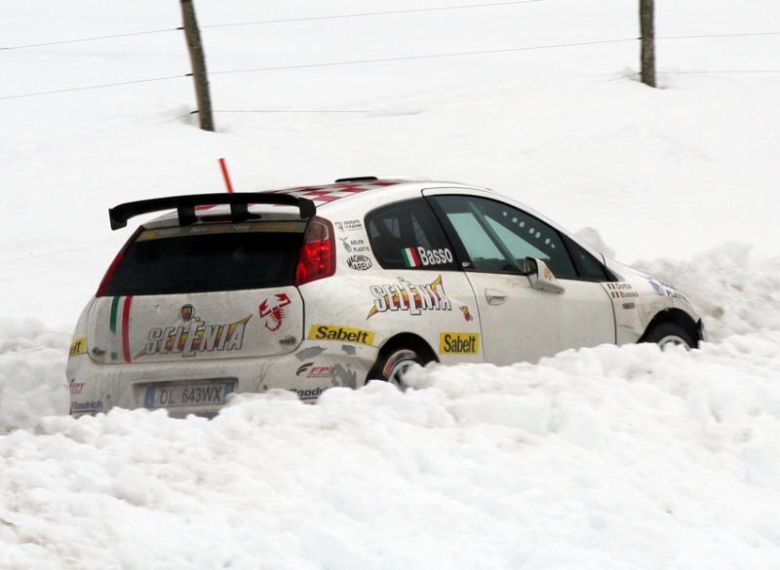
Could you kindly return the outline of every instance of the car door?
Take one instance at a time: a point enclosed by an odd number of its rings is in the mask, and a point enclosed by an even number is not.
[[[448,239],[436,216],[425,199],[418,197],[387,204],[369,212],[365,218],[365,226],[372,252],[383,271],[362,277],[368,281],[373,303],[366,317],[367,325],[376,332],[378,338],[387,338],[403,333],[411,333],[425,340],[443,363],[482,362],[480,330],[472,287],[464,272],[458,267]]]
[[[615,342],[614,316],[609,296],[601,285],[580,275],[561,234],[550,225],[513,206],[492,197],[449,193],[445,188],[425,191],[437,212],[451,239],[475,293],[481,322],[485,359],[496,364],[508,364],[519,361],[535,361],[565,349]],[[564,288],[562,294],[534,289],[527,275],[523,274],[524,261],[528,256],[544,260]]]

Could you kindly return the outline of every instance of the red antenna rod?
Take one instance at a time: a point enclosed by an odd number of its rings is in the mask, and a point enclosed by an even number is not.
[[[219,163],[222,173],[227,190],[228,193],[233,193],[233,187],[231,181],[226,164],[225,159],[223,158],[219,158]]]

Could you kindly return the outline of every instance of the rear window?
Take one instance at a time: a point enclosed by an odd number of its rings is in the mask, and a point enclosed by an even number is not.
[[[105,296],[176,294],[278,287],[293,284],[298,255],[306,222],[258,222],[241,224],[205,224],[182,227],[143,230],[127,248],[104,291]]]

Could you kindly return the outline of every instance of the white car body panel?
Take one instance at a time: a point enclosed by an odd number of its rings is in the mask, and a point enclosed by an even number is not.
[[[401,333],[422,338],[441,363],[486,362],[509,364],[521,360],[534,361],[567,348],[637,342],[658,313],[677,309],[697,323],[700,319],[688,300],[673,288],[611,260],[605,264],[621,280],[602,283],[550,278],[550,290],[535,289],[529,276],[438,269],[433,261],[430,267],[410,269],[382,269],[372,250],[364,222],[367,213],[393,202],[443,193],[483,196],[509,204],[539,218],[579,244],[577,240],[540,214],[492,191],[453,183],[379,181],[281,191],[314,199],[318,216],[333,224],[337,255],[334,275],[302,285],[250,290],[134,297],[126,310],[127,298],[92,297],[76,326],[66,373],[71,387],[71,414],[106,412],[113,407],[158,407],[160,394],[173,399],[187,394],[164,388],[186,382],[212,382],[232,392],[260,392],[276,388],[295,391],[303,400],[312,400],[331,386],[358,387],[363,384],[386,343]],[[215,414],[220,407],[165,400],[170,414]],[[296,217],[295,208],[250,206],[250,212],[262,212],[264,221]],[[175,213],[144,224],[146,228],[165,228],[179,225]],[[207,215],[226,214],[226,207],[213,207]],[[487,299],[497,294],[507,299],[495,305]],[[599,260],[603,256],[580,244]]]

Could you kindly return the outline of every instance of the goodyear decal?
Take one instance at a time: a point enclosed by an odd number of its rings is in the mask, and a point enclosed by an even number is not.
[[[372,345],[374,341],[374,332],[372,331],[341,326],[329,325],[312,325],[307,338],[314,340],[332,340],[355,343],[359,344]]]
[[[440,332],[439,353],[444,354],[459,354],[468,355],[480,353],[480,333],[472,332]]]
[[[73,340],[70,346],[69,354],[69,358],[81,355],[86,354],[86,337],[81,337]]]

